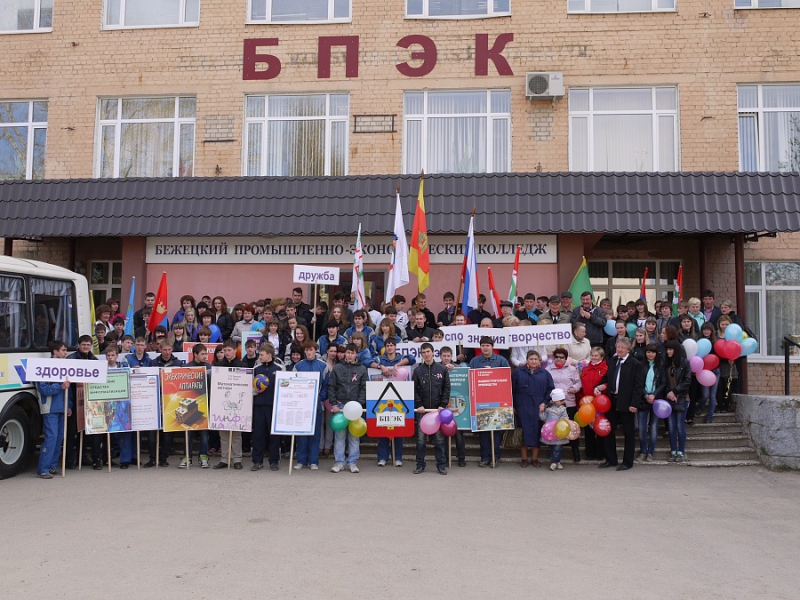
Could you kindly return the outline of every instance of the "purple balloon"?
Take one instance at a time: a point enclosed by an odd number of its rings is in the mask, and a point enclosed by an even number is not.
[[[711,371],[706,370],[702,370],[696,375],[698,383],[702,386],[707,387],[713,386],[716,382],[716,375]]]
[[[454,416],[450,409],[445,408],[439,412],[439,419],[442,425],[449,424],[453,420]]]
[[[450,437],[454,436],[458,430],[457,423],[453,420],[449,421],[451,422],[446,423],[442,422],[440,426],[440,430],[445,436]],[[441,419],[441,413],[440,416]]]
[[[701,357],[695,356],[690,359],[690,365],[692,373],[697,374],[704,369],[704,363]]]
[[[439,429],[441,424],[438,412],[428,412],[420,419],[420,428],[426,435],[434,435]]]
[[[665,419],[671,415],[672,409],[671,403],[669,401],[662,399],[657,399],[653,404],[653,412],[658,418]]]

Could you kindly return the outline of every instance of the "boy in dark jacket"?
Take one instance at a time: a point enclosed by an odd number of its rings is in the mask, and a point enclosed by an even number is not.
[[[65,392],[70,386],[70,382],[67,378],[64,382],[36,382],[36,387],[40,397],[40,411],[42,416],[44,440],[40,448],[40,454],[37,471],[38,478],[51,479],[56,472],[59,457],[63,441],[64,425],[64,415],[70,416],[72,412],[72,403],[71,398],[65,407]],[[54,341],[49,344],[52,359],[64,359],[67,354],[67,347],[62,341]]]
[[[450,385],[449,372],[446,366],[434,361],[434,349],[430,343],[423,343],[420,350],[423,361],[415,370],[412,377],[414,385],[415,412],[417,436],[416,441],[416,465],[415,474],[420,474],[425,470],[426,446],[426,435],[422,430],[419,422],[428,410],[441,410],[447,407],[450,399]],[[438,474],[447,475],[444,437],[441,431],[437,431],[434,435],[434,450]]]
[[[271,470],[275,471],[279,470],[280,448],[280,436],[274,435],[270,436],[270,431],[274,405],[275,389],[275,373],[281,369],[274,361],[275,349],[273,344],[266,342],[260,346],[258,360],[254,372],[254,378],[263,375],[267,381],[267,388],[262,392],[258,393],[254,386],[253,409],[252,454],[253,465],[250,471],[257,471],[263,468],[264,455],[269,438],[269,462]]]
[[[367,368],[357,361],[358,347],[354,344],[347,344],[345,354],[345,360],[334,365],[328,384],[328,399],[325,403],[326,408],[335,414],[341,411],[344,405],[349,401],[357,401],[366,408],[366,382],[368,378]],[[360,439],[349,433],[349,428],[335,432],[334,449],[335,463],[330,472],[338,473],[343,470],[345,465],[345,443],[348,443],[348,455],[346,461],[351,473],[359,473],[357,462],[360,455]]]

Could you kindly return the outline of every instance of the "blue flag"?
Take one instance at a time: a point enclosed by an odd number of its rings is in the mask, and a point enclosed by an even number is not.
[[[132,279],[132,284],[130,293],[129,302],[127,309],[125,321],[125,328],[124,333],[127,335],[133,335],[134,327],[133,328],[134,313],[133,302],[134,304],[135,286],[135,276]]]

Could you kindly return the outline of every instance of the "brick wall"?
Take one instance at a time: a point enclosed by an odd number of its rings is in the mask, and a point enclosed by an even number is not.
[[[777,364],[754,364],[750,363],[748,366],[748,384],[750,393],[764,395],[784,395],[785,381],[784,377],[785,371],[783,363]],[[794,364],[790,366],[790,393],[794,395],[800,394],[800,365]]]
[[[72,268],[70,261],[70,240],[60,238],[56,239],[47,239],[39,241],[13,240],[13,256],[16,258],[31,259],[49,263],[68,268]]]

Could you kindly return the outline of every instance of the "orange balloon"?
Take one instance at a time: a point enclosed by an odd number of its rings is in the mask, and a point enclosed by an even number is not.
[[[593,422],[595,418],[596,414],[596,410],[594,404],[587,404],[580,407],[576,415],[581,421],[588,424]]]
[[[592,404],[594,400],[593,396],[588,395],[583,397],[580,400],[579,406],[582,406],[588,404]]]

